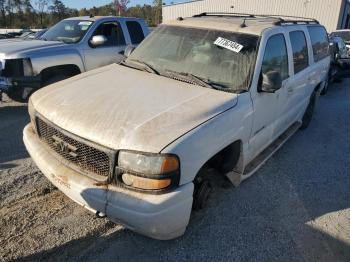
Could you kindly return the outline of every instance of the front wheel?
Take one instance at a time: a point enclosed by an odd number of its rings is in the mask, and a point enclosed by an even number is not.
[[[316,92],[313,92],[310,98],[310,100],[307,108],[305,112],[302,120],[302,124],[300,128],[302,130],[306,129],[309,125],[312,119],[314,113],[316,102]]]
[[[47,79],[44,82],[43,80],[42,87],[44,87],[55,83],[66,79],[69,78],[69,77],[63,74],[59,74],[57,75],[56,75]]]

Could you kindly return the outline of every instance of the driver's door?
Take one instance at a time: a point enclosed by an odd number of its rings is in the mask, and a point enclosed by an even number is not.
[[[261,65],[261,71],[260,78],[257,89],[252,91],[252,97],[254,110],[253,125],[250,141],[249,143],[250,159],[252,159],[271,143],[273,142],[276,137],[277,130],[280,125],[283,116],[281,116],[280,112],[284,102],[284,88],[288,82],[289,74],[289,64],[286,40],[283,33],[279,33],[271,36],[267,39],[264,53],[262,61],[260,61]],[[281,88],[273,93],[261,92],[258,90],[263,81],[264,77],[270,72],[278,72],[283,80]]]
[[[92,35],[90,39],[89,44],[84,51],[85,61],[85,67],[87,71],[100,67],[111,64],[120,62],[124,57],[122,54],[126,47],[126,43],[122,27],[116,20],[112,22],[105,22],[98,26],[98,27]],[[95,47],[90,44],[92,36],[102,35],[106,37],[107,41],[103,44]]]

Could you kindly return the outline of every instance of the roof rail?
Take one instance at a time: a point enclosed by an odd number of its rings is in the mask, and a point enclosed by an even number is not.
[[[282,15],[270,15],[252,14],[240,13],[220,12],[205,12],[192,16],[194,17],[215,16],[222,16],[220,17],[227,16],[232,16],[242,18],[270,18],[278,20],[274,23],[277,25],[290,24],[301,24],[299,23],[306,24],[319,24],[319,21],[315,19],[296,16]]]
[[[195,17],[212,16],[229,16],[244,17],[248,17],[253,18],[256,16],[253,14],[237,13],[221,12],[205,12],[192,16]]]
[[[300,23],[313,24],[319,24],[319,21],[313,18],[307,18],[298,16],[282,15],[258,15],[260,18],[260,16],[265,17],[263,16],[270,17],[275,17],[280,19],[280,23],[283,24],[291,24],[289,23],[296,24]],[[288,19],[285,19],[286,18]]]

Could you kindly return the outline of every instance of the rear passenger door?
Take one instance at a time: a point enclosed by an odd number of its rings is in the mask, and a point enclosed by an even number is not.
[[[124,58],[122,54],[126,47],[126,42],[123,30],[119,22],[115,21],[105,22],[101,23],[93,33],[90,38],[89,43],[93,36],[102,35],[106,37],[107,41],[102,45],[95,47],[88,45],[84,51],[85,61],[85,66],[87,71],[90,70],[107,65],[120,62]]]
[[[305,103],[309,98],[309,91],[311,88],[311,78],[313,73],[310,65],[311,61],[309,53],[309,45],[307,39],[307,32],[304,27],[297,27],[293,29],[289,29],[287,35],[289,38],[291,48],[292,66],[291,65],[292,71],[290,78],[290,84],[285,90],[285,106],[282,110],[286,121],[286,126],[289,126],[298,120],[301,114],[303,114],[305,110]]]

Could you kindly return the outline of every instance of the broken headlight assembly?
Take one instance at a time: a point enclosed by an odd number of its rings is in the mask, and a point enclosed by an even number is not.
[[[180,177],[180,163],[179,159],[176,155],[166,154],[157,154],[143,153],[131,151],[120,151],[118,155],[118,165],[116,168],[116,178],[118,182],[123,184],[127,188],[144,191],[155,191],[162,192],[178,186]]]

